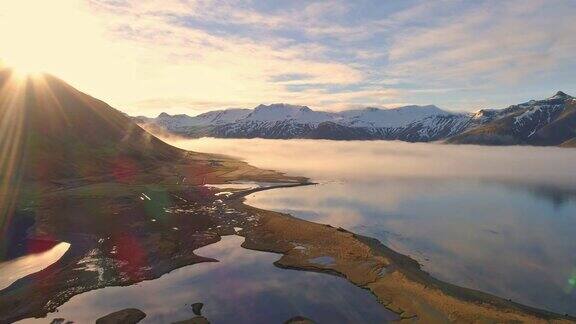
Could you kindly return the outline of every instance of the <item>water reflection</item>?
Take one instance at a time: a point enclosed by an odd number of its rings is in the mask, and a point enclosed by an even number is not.
[[[204,186],[208,187],[222,189],[229,189],[244,190],[271,186],[278,185],[278,183],[263,182],[249,181],[246,181],[242,182],[233,182],[222,184],[208,184]]]
[[[11,285],[14,282],[19,279],[42,270],[54,263],[62,257],[70,247],[70,243],[62,242],[57,244],[48,250],[38,253],[26,255],[12,260],[0,263],[0,290],[4,289]]]
[[[48,315],[48,320],[63,318],[79,323],[94,322],[97,318],[117,310],[131,307],[140,309],[148,315],[141,323],[168,323],[193,317],[192,304],[198,302],[205,303],[201,314],[214,323],[230,322],[239,323],[281,323],[292,317],[299,315],[313,319],[319,322],[334,323],[355,323],[359,322],[376,323],[397,318],[394,314],[387,311],[377,303],[375,297],[368,292],[352,285],[344,279],[324,274],[278,269],[272,263],[279,258],[276,254],[247,250],[240,247],[243,238],[236,236],[226,236],[218,243],[196,250],[197,254],[218,259],[217,263],[203,263],[181,268],[163,276],[157,280],[147,281],[129,287],[109,287],[75,296],[67,303],[60,307],[58,313]],[[29,319],[20,323],[46,323],[47,319]]]
[[[248,145],[244,140],[219,140],[209,139],[175,143],[182,147],[236,155],[258,166],[311,177],[322,182],[319,186],[291,188],[261,192],[250,196],[247,203],[261,208],[287,212],[301,218],[343,227],[356,232],[377,238],[399,252],[410,255],[423,264],[425,269],[441,279],[460,285],[485,291],[526,304],[563,313],[576,314],[576,242],[573,238],[576,232],[576,174],[573,167],[576,163],[576,150],[521,147],[501,148],[384,142],[281,141],[255,140]]]
[[[569,187],[557,186],[542,184],[528,184],[524,183],[519,184],[509,183],[504,183],[502,184],[508,186],[512,189],[529,191],[528,192],[533,195],[537,198],[546,200],[556,207],[560,208],[572,201],[576,201],[576,187]]]
[[[504,187],[479,183],[453,182],[438,183],[390,180],[384,184],[371,184],[329,183],[314,187],[297,188],[259,193],[250,197],[247,203],[263,208],[287,212],[301,218],[342,227],[379,239],[397,251],[410,255],[423,264],[425,269],[441,279],[461,285],[494,293],[501,296],[532,305],[569,313],[573,311],[576,304],[576,294],[571,290],[568,282],[576,264],[576,242],[572,239],[576,228],[576,204],[572,203],[558,207],[522,191],[511,191]]]

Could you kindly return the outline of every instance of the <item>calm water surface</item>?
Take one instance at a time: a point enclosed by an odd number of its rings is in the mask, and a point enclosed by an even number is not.
[[[69,248],[70,244],[62,242],[55,245],[51,248],[45,251],[37,253],[33,253],[8,261],[0,262],[0,290],[5,289],[17,280],[24,277],[42,270],[59,260]]]
[[[398,251],[409,255],[422,263],[425,269],[440,279],[463,286],[482,290],[529,305],[562,313],[576,314],[576,150],[551,148],[454,146],[435,144],[415,144],[391,142],[344,142],[305,140],[239,140],[201,139],[195,140],[172,141],[178,146],[199,151],[230,154],[244,159],[256,166],[309,177],[321,183],[316,186],[274,190],[257,193],[248,198],[248,204],[267,209],[288,212],[300,218],[343,227],[352,231],[374,237]]]
[[[276,254],[249,250],[240,247],[243,238],[236,236],[226,236],[219,242],[194,251],[199,255],[215,258],[220,262],[197,264],[178,269],[157,279],[126,287],[109,287],[88,292],[74,297],[45,319],[32,319],[21,321],[21,323],[46,323],[56,318],[63,318],[79,323],[92,323],[101,316],[122,309],[132,307],[143,310],[148,316],[140,323],[169,323],[194,317],[191,304],[197,302],[205,303],[201,313],[213,323],[281,323],[297,315],[308,317],[320,323],[383,323],[398,317],[382,307],[368,291],[358,288],[342,278],[324,274],[282,269],[276,268],[273,264],[280,256]]]

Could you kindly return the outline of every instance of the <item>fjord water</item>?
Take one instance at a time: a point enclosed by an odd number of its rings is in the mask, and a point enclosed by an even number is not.
[[[458,146],[377,141],[372,142],[307,140],[213,139],[184,140],[170,139],[171,144],[192,150],[227,154],[241,158],[256,166],[308,177],[321,184],[313,186],[263,191],[248,197],[248,204],[265,209],[287,212],[300,218],[343,227],[354,232],[377,238],[386,245],[419,261],[424,269],[440,279],[459,285],[488,292],[521,303],[562,313],[576,315],[576,150],[555,148]]]

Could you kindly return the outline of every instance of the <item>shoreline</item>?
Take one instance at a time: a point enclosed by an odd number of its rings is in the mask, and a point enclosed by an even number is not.
[[[167,228],[160,228],[139,218],[146,213],[142,208],[146,201],[138,199],[130,204],[131,218],[105,228],[104,233],[122,227],[126,221],[132,227],[136,226],[135,235],[140,235],[141,245],[156,249],[150,271],[134,268],[136,276],[120,277],[115,273],[120,270],[109,254],[98,257],[105,261],[106,281],[95,280],[89,272],[71,273],[77,261],[96,246],[96,238],[102,235],[95,231],[85,244],[75,245],[58,261],[46,269],[19,280],[0,294],[10,306],[0,304],[0,309],[11,311],[0,318],[1,323],[33,317],[46,316],[72,297],[84,292],[109,286],[127,286],[146,280],[152,280],[180,267],[200,262],[213,261],[193,254],[196,249],[219,241],[222,236],[233,234],[245,237],[242,248],[277,253],[283,255],[274,263],[277,267],[325,273],[342,277],[358,287],[369,290],[383,307],[399,315],[401,321],[421,321],[426,323],[491,321],[496,322],[533,322],[576,323],[576,318],[525,306],[494,296],[437,280],[421,269],[420,264],[409,257],[393,251],[375,239],[355,234],[343,229],[311,222],[286,214],[256,208],[245,204],[245,196],[256,192],[291,187],[316,185],[307,178],[287,176],[277,172],[257,169],[243,162],[212,155],[202,155],[203,160],[217,161],[227,167],[229,172],[221,173],[221,167],[205,176],[221,184],[240,180],[273,181],[279,185],[235,191],[215,205],[219,200],[215,194],[224,190],[205,189],[198,184],[163,185],[167,192],[178,198],[169,206],[197,213],[195,220],[179,218],[178,213],[171,215]],[[57,193],[75,202],[84,194],[83,189],[92,192],[88,186],[67,188]],[[135,184],[111,195],[116,198],[131,197],[142,190],[142,185]],[[49,218],[40,220],[42,229],[51,228],[57,233],[62,224]],[[51,282],[42,282],[44,294],[38,295],[30,285],[37,278],[50,278]],[[326,265],[310,262],[315,258],[329,257],[334,261]],[[99,248],[104,253],[114,242],[104,242]],[[207,206],[217,206],[216,210],[205,215]],[[197,227],[203,222],[208,224],[200,231]],[[175,232],[169,229],[176,225],[181,229]],[[191,238],[188,228],[198,234]],[[235,226],[243,228],[238,232],[234,231]],[[67,279],[74,279],[74,283],[66,283]],[[61,233],[64,238],[73,234]],[[81,203],[78,210],[85,209]],[[170,237],[164,237],[167,230]]]
[[[449,321],[466,322],[485,321],[508,322],[576,323],[576,316],[562,315],[546,310],[528,306],[480,291],[451,284],[435,278],[423,270],[418,262],[406,255],[401,254],[389,248],[376,239],[353,233],[341,228],[306,221],[287,214],[261,209],[245,204],[245,197],[250,193],[231,198],[231,203],[250,212],[263,214],[269,223],[278,221],[300,228],[315,227],[314,230],[300,232],[297,236],[277,230],[278,225],[265,226],[252,232],[239,233],[247,239],[242,247],[256,250],[283,254],[281,258],[274,263],[277,267],[305,271],[313,271],[342,277],[359,287],[371,291],[382,305],[400,316],[401,321],[415,320],[427,323],[441,323]],[[345,251],[335,251],[321,236],[331,236],[332,240],[352,245],[357,244],[358,248]],[[334,258],[335,262],[329,265],[310,263],[311,258],[327,256]],[[311,247],[307,254],[291,246],[296,241]],[[275,186],[256,191],[278,189],[286,186]],[[299,186],[315,184],[310,182]]]

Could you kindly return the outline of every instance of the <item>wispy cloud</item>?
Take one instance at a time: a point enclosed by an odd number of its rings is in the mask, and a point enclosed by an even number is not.
[[[293,78],[290,83],[307,84],[352,84],[362,82],[363,74],[360,70],[348,64],[332,60],[323,54],[327,50],[322,44],[291,41],[280,37],[259,36],[257,40],[245,35],[230,33],[218,33],[184,23],[192,17],[201,16],[203,20],[212,19],[226,20],[231,17],[235,24],[258,24],[264,21],[262,15],[250,14],[233,6],[214,6],[218,9],[205,16],[209,11],[205,3],[185,3],[178,1],[163,1],[155,11],[152,2],[142,5],[138,1],[123,3],[92,1],[92,8],[107,20],[112,37],[119,41],[131,43],[147,51],[154,51],[155,56],[161,55],[166,62],[154,65],[160,66],[153,77],[155,82],[166,84],[177,83],[169,88],[152,95],[173,98],[187,97],[189,102],[219,102],[226,106],[232,104],[254,105],[260,102],[295,100],[295,95],[289,92],[282,82],[270,82],[288,75],[306,75],[306,78]],[[321,100],[322,92],[303,90],[302,97],[312,97],[307,95],[313,93],[316,97],[312,104]],[[264,26],[274,27],[286,18],[271,18]],[[153,102],[155,98],[144,98],[148,102]],[[228,18],[222,11],[230,13]]]
[[[576,40],[573,36],[576,31],[576,24],[573,19],[576,8],[571,1],[549,1],[530,0],[499,2],[489,1],[475,6],[462,8],[462,10],[446,16],[429,26],[411,28],[393,37],[389,55],[393,74],[412,80],[416,79],[435,84],[469,84],[480,85],[491,84],[497,87],[504,83],[517,83],[538,73],[553,72],[553,70],[574,61],[573,53],[576,48]]]

